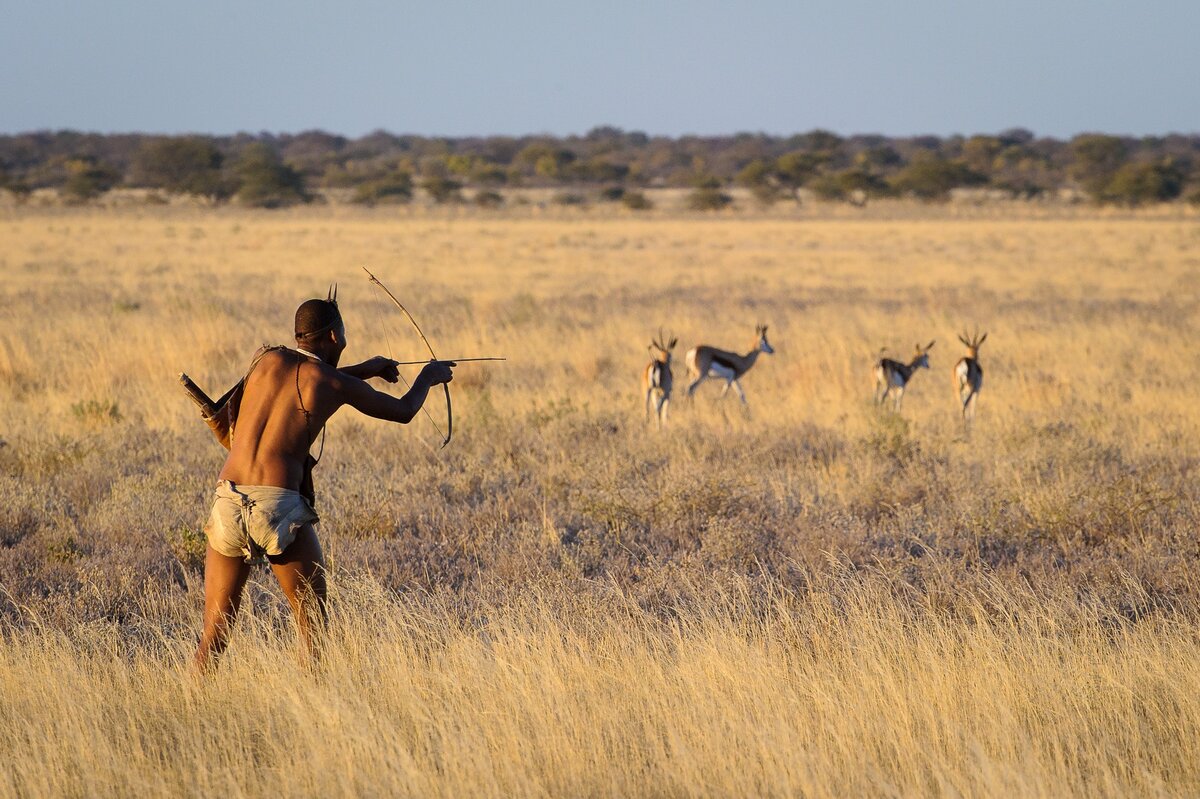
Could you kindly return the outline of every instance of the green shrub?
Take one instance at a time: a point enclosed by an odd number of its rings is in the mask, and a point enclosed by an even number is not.
[[[690,193],[687,199],[687,207],[691,210],[706,211],[723,209],[732,203],[732,197],[718,188],[706,187],[700,187]]]
[[[462,201],[461,191],[462,183],[441,175],[432,175],[422,180],[421,187],[436,203],[441,204],[457,203]]]
[[[274,208],[309,202],[311,198],[306,191],[302,175],[284,163],[270,147],[262,143],[255,143],[246,148],[239,159],[235,169],[239,184],[236,196],[243,205],[264,208]]]
[[[1184,177],[1181,171],[1171,163],[1128,163],[1118,169],[1103,191],[1102,198],[1109,201],[1130,205],[1137,205],[1150,202],[1161,202],[1177,198],[1182,191]]]
[[[892,179],[891,185],[897,191],[903,194],[910,194],[922,200],[943,200],[947,198],[951,189],[959,187],[979,185],[987,181],[985,177],[974,172],[960,161],[949,161],[930,155],[915,159]]]
[[[222,174],[223,154],[209,141],[200,137],[159,138],[145,143],[135,156],[132,171],[132,185],[163,189],[169,192],[207,196],[216,199],[228,197],[232,190],[231,182]]]
[[[198,571],[203,568],[206,550],[206,538],[203,531],[185,525],[167,534],[167,544],[171,552],[184,567],[190,570]]]
[[[120,174],[114,168],[97,163],[89,159],[74,159],[66,163],[68,176],[63,188],[64,193],[70,201],[82,202],[96,197],[108,191],[120,181]]]
[[[406,203],[412,200],[413,187],[411,175],[406,172],[396,172],[387,176],[363,183],[356,187],[353,197],[351,202],[372,206],[379,203]]]
[[[820,176],[809,183],[808,188],[823,200],[839,200],[853,202],[864,202],[866,198],[884,195],[888,192],[888,186],[882,179],[861,169],[849,169],[837,173]]]
[[[116,403],[108,400],[98,401],[94,399],[90,399],[72,404],[71,409],[73,415],[78,421],[93,423],[113,423],[118,422],[123,418]]]
[[[495,208],[504,204],[504,198],[500,193],[493,190],[481,190],[476,193],[473,199],[474,203],[478,206],[486,208]]]
[[[623,194],[621,201],[626,208],[636,211],[647,210],[653,209],[653,204],[642,191],[628,191]]]

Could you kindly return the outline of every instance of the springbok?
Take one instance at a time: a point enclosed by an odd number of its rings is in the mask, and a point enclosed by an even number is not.
[[[660,428],[665,424],[673,385],[672,370],[671,371],[672,351],[678,342],[677,338],[673,337],[665,344],[666,339],[660,327],[658,339],[653,339],[649,347],[652,359],[642,371],[642,387],[645,398],[646,417],[649,421],[652,401],[654,405],[657,424]]]
[[[756,339],[752,348],[747,354],[742,355],[705,345],[697,346],[686,353],[685,359],[690,375],[696,378],[689,386],[687,392],[689,399],[698,387],[708,377],[723,379],[726,383],[721,396],[725,396],[731,384],[736,390],[744,406],[748,405],[744,392],[738,380],[753,367],[760,353],[774,354],[774,350],[767,340],[767,325],[757,325],[756,330]]]
[[[878,361],[874,368],[875,384],[875,403],[882,405],[890,393],[894,393],[894,411],[899,412],[904,391],[918,367],[929,368],[928,352],[936,341],[932,341],[924,347],[916,343],[913,357],[908,364],[885,358]]]
[[[966,348],[966,355],[957,362],[953,370],[952,379],[957,398],[961,403],[961,409],[964,425],[974,418],[976,399],[982,387],[983,371],[978,359],[978,351],[987,336],[986,331],[981,337],[977,333],[969,337],[965,332],[958,337]]]

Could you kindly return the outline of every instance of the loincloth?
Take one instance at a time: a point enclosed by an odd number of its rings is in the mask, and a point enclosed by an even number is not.
[[[217,483],[213,508],[204,530],[210,544],[220,554],[230,557],[244,557],[247,563],[265,562],[267,556],[280,555],[295,539],[297,530],[306,524],[318,522],[319,518],[306,498],[296,491],[272,486],[244,486],[222,480]]]

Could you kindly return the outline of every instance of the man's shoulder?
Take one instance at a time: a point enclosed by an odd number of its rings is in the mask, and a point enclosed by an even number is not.
[[[252,356],[250,369],[252,370],[261,363],[275,364],[280,363],[287,355],[291,351],[287,348],[281,345],[262,345]]]

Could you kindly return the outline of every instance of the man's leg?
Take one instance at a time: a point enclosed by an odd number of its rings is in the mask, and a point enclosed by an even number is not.
[[[283,590],[295,616],[301,644],[311,657],[315,659],[319,653],[319,638],[325,622],[325,607],[326,589],[325,566],[320,545],[313,525],[306,524],[298,530],[295,540],[279,556],[269,556],[272,569]]]
[[[205,571],[205,597],[204,624],[201,640],[195,655],[195,665],[201,673],[207,672],[226,647],[229,631],[240,606],[242,591],[251,568],[243,559],[226,556],[219,553],[209,545],[206,552]]]

